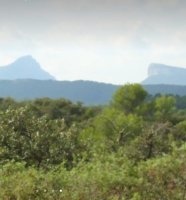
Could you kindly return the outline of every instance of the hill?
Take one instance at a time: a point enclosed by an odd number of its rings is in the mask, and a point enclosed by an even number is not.
[[[89,81],[65,81],[45,80],[21,79],[19,80],[0,80],[0,97],[10,97],[14,98],[18,100],[33,99],[38,98],[47,97],[55,99],[60,98],[65,98],[75,102],[80,101],[86,104],[103,104],[108,103],[112,95],[118,87],[118,86],[110,84],[101,83]]]
[[[106,104],[111,100],[113,94],[119,86],[119,85],[108,84],[104,83],[89,81],[56,81],[54,77],[47,72],[43,70],[39,63],[31,56],[25,56],[18,59],[13,63],[3,67],[0,67],[0,97],[11,97],[17,100],[23,100],[39,98],[48,97],[54,99],[61,98],[65,98],[70,100],[74,102],[80,101],[87,105],[91,105]],[[143,81],[142,84],[149,94],[155,95],[159,93],[164,94],[171,94],[175,95],[186,96],[186,75],[186,69],[182,68],[159,64],[151,64],[148,69],[148,78]]]
[[[111,99],[113,94],[120,85],[115,85],[103,83],[88,81],[66,81],[44,80],[40,80],[26,79],[24,80],[0,80],[0,97],[11,97],[17,100],[35,99],[36,98],[48,97],[54,99],[61,98],[65,98],[70,100],[74,102],[80,101],[87,105],[107,104]],[[144,87],[148,92],[150,94],[154,95],[158,93],[165,94],[171,94],[183,96],[186,96],[186,86],[166,85],[144,85]]]
[[[55,78],[47,72],[41,68],[40,64],[31,56],[27,55],[29,56],[24,56],[18,59],[14,62],[8,65],[0,67],[0,79],[3,80],[7,80],[24,79],[30,79],[47,80],[52,79],[54,80]]]
[[[174,85],[176,82],[176,85],[186,85],[186,69],[184,68],[177,67],[173,66],[171,66],[160,64],[152,63],[154,64],[149,65],[148,72],[148,77],[141,83],[146,85],[153,84],[167,84]]]

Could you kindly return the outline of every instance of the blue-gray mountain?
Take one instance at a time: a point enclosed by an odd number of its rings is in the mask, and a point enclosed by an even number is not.
[[[47,97],[54,99],[61,98],[65,98],[70,100],[74,102],[80,101],[87,105],[108,104],[112,98],[113,93],[119,88],[119,85],[115,85],[95,82],[89,81],[66,81],[44,80],[33,80],[29,79],[23,80],[0,80],[0,97],[11,97],[17,100],[24,100]],[[164,85],[144,85],[144,87],[148,92],[150,94],[154,95],[158,93],[167,94],[171,94],[183,96],[186,96],[186,86]]]
[[[141,83],[144,84],[162,84],[179,85],[186,85],[186,69],[184,68],[177,67],[160,64],[156,64],[154,63],[150,65],[148,69],[148,77]]]
[[[47,72],[43,70],[38,62],[31,56],[25,56],[18,59],[14,62],[11,64],[1,67],[0,68],[0,79],[3,80],[7,80],[24,79],[30,79],[47,80],[52,79],[54,80],[55,78]]]
[[[107,104],[110,100],[113,94],[119,86],[114,85],[89,81],[66,81],[46,80],[21,79],[19,80],[0,80],[0,97],[11,97],[17,100],[25,100],[39,98],[48,97],[53,99],[62,98],[68,99],[74,102],[82,102],[87,105]]]
[[[18,100],[34,99],[37,98],[47,97],[55,99],[58,98],[65,98],[75,102],[80,101],[87,105],[107,104],[112,98],[113,93],[118,89],[119,85],[115,85],[95,82],[89,81],[56,81],[53,76],[43,70],[39,64],[30,56],[27,56],[20,58],[13,63],[7,66],[0,68],[0,97],[11,97]],[[186,96],[186,86],[182,86],[186,84],[186,69],[174,67],[158,64],[152,64],[149,68],[149,76],[144,82],[143,80],[144,87],[148,92],[150,94],[154,95],[158,93],[165,94],[171,94],[175,95]],[[150,84],[152,85],[145,85]]]

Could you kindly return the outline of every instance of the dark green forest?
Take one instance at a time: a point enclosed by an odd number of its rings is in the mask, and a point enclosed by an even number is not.
[[[0,98],[0,199],[5,200],[123,200],[186,200],[186,97],[182,96],[164,95],[149,95],[145,89],[139,84],[127,84],[117,89],[108,105],[102,106],[86,106],[80,102],[74,103],[65,99],[59,99],[53,100],[48,98],[44,98],[26,101],[16,101],[11,98]]]

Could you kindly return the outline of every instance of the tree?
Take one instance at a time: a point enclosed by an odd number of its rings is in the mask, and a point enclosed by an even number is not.
[[[94,122],[95,126],[95,134],[99,135],[100,137],[102,136],[103,141],[106,142],[106,145],[112,147],[113,149],[117,149],[120,146],[127,144],[127,142],[135,137],[141,133],[143,128],[143,121],[141,117],[134,114],[125,115],[124,113],[116,109],[112,108],[107,108],[99,115],[97,117]]]
[[[24,161],[28,166],[33,165],[40,167],[40,166],[47,167],[51,165],[55,165],[60,163],[67,160],[67,165],[71,166],[70,165],[73,161],[73,155],[78,154],[80,149],[82,149],[77,146],[79,145],[78,138],[78,130],[73,126],[70,128],[67,127],[63,119],[51,120],[44,116],[38,118],[34,116],[30,110],[26,106],[18,109],[9,109],[5,112],[0,112],[0,162],[3,163],[12,160],[18,161],[19,162]]]
[[[154,123],[149,125],[143,130],[142,134],[133,139],[130,144],[129,144],[125,150],[127,156],[131,159],[135,161],[146,160],[171,152],[172,148],[171,131],[172,126],[170,123],[166,122],[167,123]]]
[[[117,108],[123,111],[128,114],[128,113],[132,112],[140,105],[141,105],[147,96],[147,93],[140,84],[126,84],[118,89],[114,95],[113,98],[112,104]]]
[[[167,121],[171,116],[171,115],[176,108],[175,106],[176,104],[175,98],[171,96],[160,96],[162,97],[158,97],[155,101],[156,115],[157,119],[159,119],[161,121]]]
[[[186,120],[182,121],[180,123],[176,124],[175,128],[173,129],[173,133],[174,139],[178,144],[182,144],[182,143],[186,142]]]

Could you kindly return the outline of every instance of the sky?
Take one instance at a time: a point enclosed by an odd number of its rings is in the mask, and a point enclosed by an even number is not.
[[[20,57],[26,55],[31,55],[40,63],[43,68],[59,80],[89,80],[117,84],[140,82],[147,77],[147,71],[149,63],[160,63],[169,65],[186,67],[186,50],[185,46],[186,40],[186,0],[0,0],[0,66],[8,64]]]

